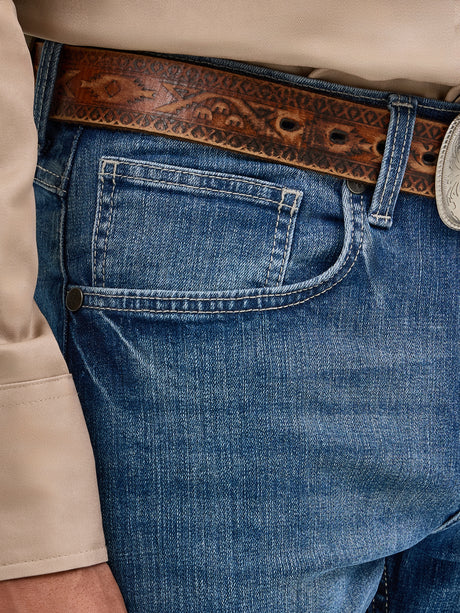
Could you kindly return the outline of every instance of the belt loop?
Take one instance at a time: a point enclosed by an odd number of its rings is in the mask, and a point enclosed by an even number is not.
[[[390,228],[392,224],[394,210],[404,176],[409,155],[416,117],[417,100],[415,98],[396,94],[391,94],[388,99],[388,107],[390,111],[390,118],[383,157],[369,213],[369,223],[375,227]]]
[[[38,134],[38,151],[41,152],[45,144],[45,137],[48,117],[51,105],[61,50],[62,44],[51,41],[44,41],[37,73],[34,97],[34,118]]]

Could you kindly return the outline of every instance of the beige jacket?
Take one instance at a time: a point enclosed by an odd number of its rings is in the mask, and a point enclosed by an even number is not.
[[[341,82],[454,100],[460,93],[460,2],[456,0],[386,0],[289,0],[231,0],[224,2],[217,0],[78,0],[0,0],[0,579],[47,573],[102,562],[106,557],[92,451],[73,380],[49,326],[33,300],[37,274],[33,180],[37,156],[36,133],[33,118],[33,70],[23,33],[71,44],[225,57],[252,62],[274,64],[285,70]]]

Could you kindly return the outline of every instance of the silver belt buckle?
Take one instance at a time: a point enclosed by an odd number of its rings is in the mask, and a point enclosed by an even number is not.
[[[454,230],[460,230],[460,115],[453,120],[446,133],[441,146],[436,169],[435,186],[436,201],[438,212],[445,225]]]

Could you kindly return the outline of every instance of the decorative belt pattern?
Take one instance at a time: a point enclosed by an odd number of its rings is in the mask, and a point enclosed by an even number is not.
[[[374,185],[378,177],[390,115],[389,110],[348,101],[255,77],[251,77],[224,70],[142,54],[85,47],[76,47],[64,45],[50,113],[50,119],[99,127],[131,130],[175,137],[250,155],[261,159],[325,173]],[[408,162],[401,190],[434,198],[436,162],[448,126],[439,122],[417,118]],[[37,67],[41,49],[38,43],[34,54]]]

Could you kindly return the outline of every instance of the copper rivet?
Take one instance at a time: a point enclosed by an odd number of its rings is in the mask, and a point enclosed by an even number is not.
[[[366,185],[360,182],[348,179],[347,180],[347,186],[350,191],[355,194],[361,194],[365,191],[366,187]]]
[[[66,297],[66,307],[72,312],[78,311],[82,305],[83,301],[84,295],[81,289],[77,287],[74,287],[67,292]]]

